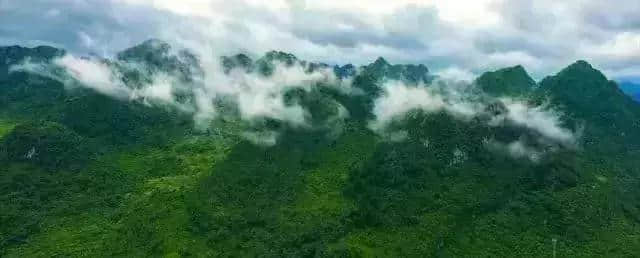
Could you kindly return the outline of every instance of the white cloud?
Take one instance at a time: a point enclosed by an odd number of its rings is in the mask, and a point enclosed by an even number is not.
[[[446,80],[437,80],[431,85],[424,85],[412,86],[399,81],[392,80],[385,82],[382,86],[383,93],[374,102],[373,113],[376,119],[371,121],[369,126],[372,130],[383,133],[386,128],[394,119],[401,118],[410,111],[415,110],[421,110],[429,113],[433,113],[443,111],[448,113],[459,119],[465,120],[475,116],[483,111],[482,103],[473,100],[474,97],[465,92],[471,85],[466,82]]]
[[[375,131],[383,131],[390,122],[397,117],[415,109],[420,109],[429,112],[437,112],[445,107],[445,103],[442,97],[431,92],[426,87],[410,87],[399,81],[390,81],[382,85],[383,92],[382,96],[376,99],[374,103],[373,113],[376,118],[369,126]]]
[[[66,69],[66,70],[71,76],[82,84],[95,90],[100,93],[120,99],[129,99],[132,92],[122,81],[119,75],[106,64],[96,60],[77,58],[71,55],[66,55],[55,60],[54,63]]]
[[[241,119],[252,122],[268,118],[283,122],[294,127],[309,127],[310,113],[297,103],[285,103],[285,93],[293,89],[298,89],[308,92],[315,87],[331,87],[344,88],[346,92],[353,92],[348,80],[344,81],[338,80],[331,68],[317,69],[313,72],[308,72],[308,66],[301,63],[290,65],[274,61],[272,75],[266,76],[258,72],[249,73],[242,69],[234,69],[225,74],[220,64],[220,56],[208,52],[198,57],[203,74],[194,77],[195,83],[185,83],[177,75],[160,72],[146,74],[150,69],[146,64],[129,61],[109,61],[96,58],[78,58],[72,55],[66,55],[51,61],[55,66],[63,69],[66,73],[55,72],[55,67],[50,67],[44,64],[27,62],[19,66],[13,67],[12,70],[25,70],[62,81],[69,87],[83,86],[92,89],[99,93],[124,101],[140,101],[148,105],[167,105],[192,114],[198,128],[207,127],[210,121],[219,115],[215,103],[221,100],[229,101],[236,107]],[[125,83],[125,79],[118,67],[139,72],[145,76],[149,76],[149,81],[143,81],[134,87]],[[253,133],[249,133],[244,136],[250,137],[252,141],[266,144],[277,139],[277,134],[264,135]],[[336,117],[330,117],[328,123],[335,125],[341,120],[348,117],[348,112],[336,102]],[[179,102],[176,98],[175,92],[185,92],[193,97],[193,104]]]
[[[331,69],[319,69],[311,73],[305,71],[306,67],[298,64],[291,66],[279,63],[275,63],[275,68],[272,75],[266,77],[258,73],[247,73],[241,69],[234,69],[229,74],[225,74],[219,64],[218,55],[207,53],[198,55],[205,73],[201,81],[200,97],[202,101],[198,101],[198,112],[203,112],[210,115],[196,115],[200,117],[207,117],[214,113],[209,102],[219,97],[225,97],[233,99],[237,105],[242,119],[253,120],[265,117],[286,122],[293,126],[306,126],[308,118],[307,111],[297,104],[287,105],[284,101],[284,94],[290,89],[301,89],[308,92],[318,83],[322,82],[332,85],[340,84]]]
[[[561,118],[561,113],[544,105],[536,106],[517,100],[507,98],[493,99],[489,97],[477,98],[470,84],[453,81],[442,80],[435,82],[431,85],[410,86],[398,81],[390,81],[382,85],[383,93],[374,102],[373,112],[375,119],[369,123],[369,127],[384,138],[390,138],[390,134],[395,132],[399,127],[390,127],[393,121],[401,121],[411,110],[421,110],[427,113],[445,112],[449,114],[455,119],[470,121],[470,118],[490,116],[485,125],[493,127],[510,126],[522,127],[529,132],[534,132],[536,136],[535,142],[544,146],[553,145],[560,145],[567,148],[576,148],[580,133],[564,127]],[[507,150],[514,156],[529,156],[532,161],[535,153],[542,152],[533,147],[529,147],[523,142],[519,141],[501,146],[492,143],[492,146]],[[488,103],[496,103],[504,107],[504,112],[496,114],[487,112]]]
[[[532,107],[522,102],[509,99],[501,99],[507,110],[507,115],[494,117],[495,118],[490,122],[493,124],[498,124],[506,122],[513,123],[517,125],[526,127],[539,133],[548,139],[568,145],[573,145],[576,139],[574,133],[570,130],[562,127],[561,117],[559,113],[544,106]]]
[[[145,86],[140,89],[136,90],[132,90],[130,97],[132,99],[139,99],[154,100],[159,101],[163,103],[171,103],[175,101],[174,96],[174,86],[179,82],[175,82],[175,79],[165,75],[158,75],[153,78],[151,84]]]

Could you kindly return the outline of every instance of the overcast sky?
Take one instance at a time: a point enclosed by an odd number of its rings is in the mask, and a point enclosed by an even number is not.
[[[0,0],[0,45],[18,44],[31,46],[45,44],[61,47],[79,54],[94,53],[107,56],[149,38],[159,38],[177,44],[202,46],[202,41],[216,53],[226,54],[241,51],[255,56],[272,49],[290,52],[304,59],[335,64],[353,63],[366,64],[381,56],[393,63],[424,63],[433,70],[454,75],[466,76],[497,68],[522,64],[537,79],[554,73],[578,59],[585,59],[614,79],[640,78],[640,0],[591,1],[587,0],[474,0],[305,0],[33,0]]]

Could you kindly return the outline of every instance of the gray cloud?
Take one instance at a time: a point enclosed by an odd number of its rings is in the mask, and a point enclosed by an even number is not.
[[[143,1],[128,5],[129,0],[50,0],[16,1],[0,0],[0,44],[48,44],[65,48],[81,54],[91,52],[106,55],[152,37],[173,41],[199,37],[206,39],[217,52],[245,51],[256,55],[272,49],[288,51],[306,59],[331,63],[368,63],[381,55],[393,62],[424,63],[436,70],[455,67],[476,73],[490,69],[522,64],[537,78],[554,73],[576,59],[586,59],[612,77],[636,77],[634,67],[640,67],[640,42],[626,42],[640,39],[640,1],[622,0],[612,3],[576,0],[561,1],[543,0],[534,2],[522,0],[493,2],[487,9],[499,18],[493,23],[479,24],[446,20],[437,8],[430,6],[408,5],[380,14],[369,13],[357,8],[308,8],[299,1],[288,1],[289,8],[267,8],[243,1],[211,6],[208,15],[194,15],[169,8],[156,8]]]
[[[131,46],[149,38],[158,36],[157,32],[164,26],[181,23],[181,18],[173,13],[141,6],[117,4],[113,1],[91,0],[34,0],[32,1],[4,1],[0,8],[0,36],[0,44],[4,45],[11,44],[32,45],[46,44],[65,48],[71,51],[85,53],[110,54]]]
[[[584,23],[585,22],[593,24],[597,27],[608,30],[633,30],[637,31],[640,30],[640,16],[637,15],[640,13],[640,2],[636,1],[625,1],[621,3],[617,2],[615,5],[610,3],[595,1],[586,5],[581,11]]]
[[[383,17],[381,26],[375,26],[353,16],[353,13],[332,13],[327,11],[303,12],[293,12],[295,22],[292,26],[294,34],[321,44],[331,44],[340,47],[353,48],[364,44],[413,51],[419,51],[429,47],[429,42],[423,39],[435,38],[444,26],[440,26],[438,19],[437,12],[434,8],[400,8],[393,16]],[[423,29],[421,37],[415,34]],[[317,17],[324,17],[322,20]]]

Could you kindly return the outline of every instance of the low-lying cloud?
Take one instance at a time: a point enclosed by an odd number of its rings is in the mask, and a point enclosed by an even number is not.
[[[308,64],[302,63],[287,64],[277,61],[272,61],[272,71],[268,76],[256,71],[249,72],[240,67],[225,72],[220,63],[220,56],[202,57],[199,65],[190,68],[194,75],[187,82],[177,74],[154,70],[146,64],[133,61],[117,60],[109,60],[91,57],[82,59],[69,54],[52,60],[50,64],[28,62],[11,68],[12,71],[26,71],[39,74],[63,82],[67,88],[86,87],[98,93],[123,101],[139,101],[148,105],[170,106],[187,113],[192,113],[197,127],[206,127],[219,115],[218,104],[223,101],[234,106],[239,118],[250,123],[264,119],[270,119],[282,122],[292,127],[310,127],[311,114],[299,103],[285,101],[285,94],[293,89],[309,92],[316,87],[343,87],[349,90],[348,80],[343,81],[338,79],[331,68],[317,68],[310,73]],[[274,145],[279,133],[270,131],[264,132],[247,132],[240,134],[254,143],[266,145]],[[128,85],[126,72],[136,72],[148,77],[134,85]],[[336,102],[338,110],[335,117],[330,117],[327,123],[334,123],[338,120],[348,118],[348,112]],[[177,100],[177,93],[191,95],[193,100],[186,102]],[[195,70],[202,71],[199,75]]]
[[[564,127],[561,118],[563,114],[545,105],[534,106],[521,100],[506,98],[496,98],[485,96],[481,93],[474,90],[474,85],[468,83],[439,80],[430,85],[408,85],[400,81],[388,81],[382,85],[383,92],[374,102],[373,112],[375,119],[369,122],[369,128],[391,141],[391,135],[397,136],[399,131],[394,127],[390,127],[393,122],[403,120],[407,113],[413,110],[420,110],[427,113],[433,113],[444,112],[456,119],[468,121],[475,117],[488,116],[490,119],[484,119],[486,126],[494,127],[515,126],[535,133],[536,137],[534,145],[555,145],[570,148],[576,148],[580,133]],[[502,143],[492,139],[485,144],[489,149],[504,150],[517,158],[527,157],[532,161],[537,161],[544,152],[520,140],[507,143]],[[503,109],[496,113],[490,112],[490,105]],[[398,137],[394,137],[394,141],[399,141]]]
[[[115,71],[105,63],[99,61],[86,58],[78,58],[71,55],[67,55],[54,60],[53,64],[57,65],[65,69],[70,77],[74,79],[82,85],[93,89],[99,93],[104,94],[119,99],[130,99],[134,97],[133,90],[125,85],[125,84],[122,80],[122,75]]]
[[[576,133],[566,128],[562,127],[561,116],[559,112],[544,105],[538,106],[532,106],[524,102],[506,98],[503,98],[499,100],[506,108],[508,112],[494,117],[490,122],[491,125],[500,125],[506,123],[512,123],[516,125],[525,127],[529,129],[537,132],[548,139],[555,141],[567,146],[575,144],[576,137]]]
[[[396,118],[414,109],[420,109],[429,112],[436,112],[444,109],[447,105],[441,96],[432,92],[427,88],[423,87],[410,87],[400,81],[390,81],[382,84],[383,95],[374,101],[373,113],[377,119],[370,123],[370,128],[376,131],[384,130],[386,126]]]

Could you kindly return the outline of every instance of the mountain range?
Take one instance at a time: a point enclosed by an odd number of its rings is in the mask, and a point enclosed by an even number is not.
[[[150,40],[118,53],[114,58],[74,57],[63,50],[50,47],[0,47],[0,164],[0,257],[80,256],[335,257],[488,257],[500,256],[633,257],[640,249],[640,104],[624,93],[622,87],[585,61],[578,61],[536,83],[521,65],[486,72],[470,83],[440,78],[422,64],[392,64],[381,57],[367,65],[331,65],[300,60],[293,54],[274,50],[256,58],[246,54],[208,58],[158,40]]]

